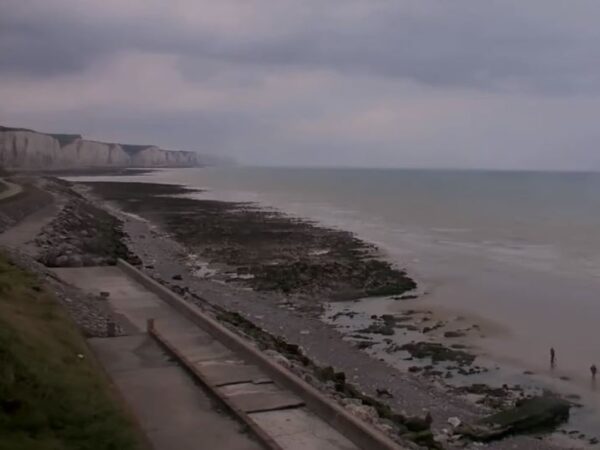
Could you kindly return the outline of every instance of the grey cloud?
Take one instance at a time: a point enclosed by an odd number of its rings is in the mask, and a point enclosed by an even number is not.
[[[563,93],[599,91],[600,85],[600,67],[597,63],[600,37],[594,30],[596,25],[585,17],[600,14],[600,5],[586,1],[578,2],[581,12],[562,16],[560,24],[554,21],[560,9],[554,1],[506,2],[457,1],[451,3],[422,0],[420,9],[413,11],[412,2],[372,2],[356,20],[346,20],[341,12],[355,6],[357,2],[304,2],[305,12],[298,17],[282,12],[282,8],[271,8],[278,0],[260,3],[264,20],[254,37],[252,32],[237,34],[224,30],[182,27],[174,21],[156,15],[146,19],[78,21],[76,15],[58,10],[53,16],[11,15],[10,0],[0,7],[0,70],[43,75],[76,71],[107,54],[132,49],[180,55],[188,60],[209,58],[242,65],[304,66],[336,70],[346,73],[359,72],[394,78],[403,78],[434,86],[454,86],[493,90],[524,90]],[[193,64],[182,64],[185,75],[192,78],[202,75],[203,68],[194,70]],[[288,25],[286,31],[276,26],[280,21]]]
[[[549,0],[460,0],[449,1],[355,0],[242,0],[240,4],[260,4],[260,13],[247,21],[201,22],[196,24],[151,8],[153,4],[170,6],[171,2],[140,2],[140,14],[119,14],[117,1],[108,1],[117,13],[95,17],[83,1],[53,0],[51,8],[24,8],[25,0],[0,1],[0,84],[5,82],[12,99],[0,101],[0,122],[47,131],[83,133],[90,138],[165,146],[233,156],[244,163],[263,164],[441,167],[600,169],[600,129],[595,121],[600,109],[600,30],[595,21],[600,15],[600,2],[584,0],[569,2]],[[154,70],[157,74],[138,89],[138,80]],[[28,5],[49,5],[48,0],[27,0]],[[85,69],[105,64],[107,71]],[[207,13],[217,2],[205,2]],[[84,98],[69,97],[74,89]],[[146,59],[134,53],[147,51]]]

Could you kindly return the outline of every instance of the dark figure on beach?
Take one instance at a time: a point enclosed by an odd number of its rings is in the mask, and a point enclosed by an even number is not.
[[[555,366],[555,352],[554,348],[551,348],[550,351],[550,360],[551,368],[554,368]]]
[[[592,376],[592,380],[595,380],[596,378],[597,368],[595,364],[593,364],[590,369]]]

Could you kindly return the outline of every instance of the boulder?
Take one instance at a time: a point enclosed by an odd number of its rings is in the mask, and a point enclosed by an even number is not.
[[[451,417],[447,419],[447,421],[453,428],[457,428],[458,427],[462,424],[461,420],[457,417]]]
[[[525,433],[548,430],[552,429],[569,418],[571,403],[552,395],[544,395],[524,400],[518,401],[513,408],[486,417],[473,424],[463,424],[458,427],[456,432],[477,441],[489,441],[502,438],[510,434]]]
[[[54,261],[54,265],[58,266],[59,267],[64,267],[68,265],[69,263],[69,257],[66,255],[59,255]]]
[[[69,257],[69,261],[68,263],[69,267],[82,267],[83,265],[83,261],[81,256],[77,255],[70,255]]]
[[[405,417],[403,424],[406,426],[409,431],[414,432],[419,432],[429,430],[432,422],[432,417],[429,411],[426,415],[422,416],[411,416]]]
[[[449,338],[457,338],[464,337],[465,335],[465,333],[461,331],[448,331],[444,333],[444,337]]]

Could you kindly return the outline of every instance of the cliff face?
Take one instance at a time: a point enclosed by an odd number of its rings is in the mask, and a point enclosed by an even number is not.
[[[45,169],[43,170],[114,167],[191,167],[204,165],[205,157],[194,152],[165,150],[155,146],[138,146],[99,142],[87,140],[78,135],[54,135],[41,133],[31,130],[0,127],[0,166],[9,169]]]

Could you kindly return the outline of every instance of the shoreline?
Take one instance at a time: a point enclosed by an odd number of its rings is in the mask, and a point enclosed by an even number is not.
[[[314,308],[306,307],[308,305],[304,305],[300,304],[294,305],[294,301],[290,301],[292,302],[280,302],[281,304],[276,306],[281,307],[284,305],[283,308],[286,310],[295,311],[293,312],[299,311],[304,314],[308,314],[308,316],[312,316],[313,320],[315,315],[315,310]],[[180,248],[180,253],[177,257],[177,258],[181,259],[185,259],[184,255],[181,254],[186,252],[186,248]],[[298,333],[306,330],[296,330],[296,335],[292,337],[295,339],[299,338]],[[184,261],[182,265],[186,267],[189,263],[189,261]],[[256,314],[254,315],[258,316],[258,320],[260,320],[262,315],[260,314]],[[149,182],[145,180],[141,180],[142,183],[147,183]],[[222,284],[221,288],[227,284],[228,283],[223,283],[225,284]],[[154,221],[151,219],[149,219],[151,224]],[[129,218],[132,220],[136,220],[130,216]],[[132,212],[127,212],[128,216]],[[176,285],[181,285],[182,283],[180,282]],[[456,392],[451,395],[456,396]],[[214,284],[214,281],[208,281]],[[171,281],[169,281],[164,280],[168,283]],[[318,320],[321,320],[319,316]],[[428,380],[429,383],[432,380]],[[200,281],[198,280],[193,280],[196,281]],[[187,278],[186,276],[186,280],[187,282]],[[127,233],[130,234],[131,236],[131,233]],[[155,229],[157,229],[156,226]],[[144,259],[143,256],[142,259]],[[239,302],[234,302],[237,303]],[[469,409],[471,408],[466,408]],[[502,447],[497,447],[500,448]]]

